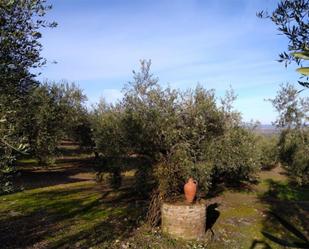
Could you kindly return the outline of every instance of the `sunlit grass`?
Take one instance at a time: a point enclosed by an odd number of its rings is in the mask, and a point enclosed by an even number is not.
[[[59,247],[69,245],[74,241],[80,243],[100,244],[96,241],[103,238],[107,241],[123,236],[132,226],[139,215],[140,208],[131,205],[129,202],[115,203],[102,198],[103,194],[95,182],[79,182],[77,183],[66,184],[49,187],[39,188],[5,196],[0,197],[0,222],[7,225],[11,222],[23,229],[29,225],[23,223],[28,221],[27,217],[32,217],[34,225],[38,223],[41,225],[46,223],[46,229],[53,227],[44,237],[40,239],[53,246]],[[97,239],[95,235],[98,233],[102,234]],[[37,236],[29,231],[29,236]],[[18,229],[15,233],[19,234]],[[39,235],[40,230],[36,231]],[[117,226],[117,231],[114,230]]]
[[[17,242],[27,246],[32,246],[37,243],[43,243],[46,248],[73,248],[77,247],[94,248],[121,248],[123,243],[140,246],[140,248],[172,248],[176,249],[189,248],[201,248],[211,238],[211,232],[207,232],[205,241],[199,242],[191,242],[177,241],[161,234],[159,230],[152,230],[144,225],[140,227],[139,222],[148,203],[138,203],[131,198],[135,194],[129,192],[131,181],[134,176],[134,170],[123,173],[126,188],[114,191],[91,180],[87,180],[36,188],[0,197],[0,236],[4,237],[5,246]],[[282,228],[266,215],[266,210],[274,210],[281,213],[286,218],[302,229],[302,224],[298,214],[303,212],[299,203],[308,201],[309,190],[304,188],[297,188],[289,183],[286,177],[275,171],[262,172],[262,176],[259,184],[248,191],[236,190],[227,190],[210,201],[218,203],[218,210],[220,214],[212,229],[215,234],[207,248],[249,248],[254,240],[267,241],[260,232],[265,229],[277,235],[289,237]],[[294,213],[291,203],[299,210]],[[281,248],[276,245],[268,241],[275,248]],[[6,229],[10,229],[13,233],[7,233]]]

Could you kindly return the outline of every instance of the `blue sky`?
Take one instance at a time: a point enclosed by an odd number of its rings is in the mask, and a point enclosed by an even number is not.
[[[287,68],[276,61],[280,52],[284,51],[287,46],[287,39],[276,32],[276,27],[268,20],[264,20],[256,18],[256,12],[265,9],[274,10],[277,0],[121,0],[50,0],[54,8],[48,13],[47,18],[58,22],[58,28],[43,31],[42,43],[44,47],[43,54],[50,62],[56,60],[57,64],[49,63],[43,68],[41,78],[56,81],[63,79],[76,82],[88,96],[88,104],[97,103],[102,96],[111,103],[121,97],[121,89],[132,77],[132,69],[138,69],[140,59],[152,59],[152,72],[160,78],[160,84],[182,89],[195,87],[198,83],[209,89],[215,89],[219,98],[231,85],[239,97],[234,105],[243,115],[243,121],[258,120],[265,124],[275,120],[276,115],[270,103],[263,100],[275,96],[280,84],[288,81],[296,84],[298,77],[293,64]]]

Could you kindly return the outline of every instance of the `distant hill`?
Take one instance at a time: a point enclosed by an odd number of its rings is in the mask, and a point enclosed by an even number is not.
[[[267,135],[277,134],[280,133],[280,129],[275,126],[274,126],[270,124],[262,124],[258,126],[255,130],[258,134],[259,133]]]

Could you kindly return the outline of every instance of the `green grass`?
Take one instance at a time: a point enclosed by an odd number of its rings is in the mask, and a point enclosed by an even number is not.
[[[268,189],[266,193],[263,194],[271,198],[275,198],[279,200],[294,201],[309,201],[309,189],[303,187],[303,188],[291,185],[290,183],[285,181],[286,182],[275,181],[271,179],[266,179],[268,180],[264,180],[264,184],[266,184]]]
[[[267,210],[274,211],[287,219],[302,231],[308,230],[309,190],[305,188],[297,188],[289,183],[285,175],[278,169],[261,172],[261,182],[250,191],[225,191],[221,195],[208,200],[208,205],[213,204],[217,205],[214,216],[210,213],[209,219],[216,217],[211,229],[207,231],[205,240],[199,242],[176,240],[163,235],[158,228],[153,229],[142,223],[147,205],[146,201],[136,199],[130,187],[134,171],[123,174],[128,180],[123,188],[112,192],[107,186],[99,185],[92,180],[94,175],[90,169],[83,171],[84,160],[79,162],[63,162],[56,164],[61,170],[55,174],[53,169],[45,169],[43,173],[39,172],[38,178],[27,178],[26,181],[36,181],[43,178],[56,178],[44,185],[33,183],[33,187],[22,192],[0,197],[0,242],[1,248],[115,248],[129,248],[169,249],[208,248],[212,249],[231,248],[249,248],[257,242],[255,249],[262,248],[263,244],[268,243],[274,248],[280,248],[279,246],[264,238],[260,231],[267,231],[281,238],[293,239],[293,236],[268,215]],[[21,162],[30,166],[23,170],[36,170],[31,167],[35,162],[31,158]],[[66,177],[59,182],[59,177],[66,172]],[[74,163],[78,163],[75,168]]]
[[[32,158],[28,158],[30,159],[22,159],[18,160],[18,163],[27,164],[33,164],[31,165],[36,164],[37,164],[37,160]]]
[[[111,243],[116,239],[128,235],[135,225],[141,213],[141,207],[126,201],[114,201],[112,196],[117,196],[112,193],[104,192],[93,182],[80,182],[75,183],[29,190],[23,192],[1,197],[0,202],[0,234],[3,240],[2,244],[9,248],[18,248],[17,242],[23,246],[34,243],[42,243],[49,248],[65,248],[74,245],[82,246],[89,245],[103,248]],[[12,229],[12,234],[6,234],[7,228]],[[110,193],[111,197],[106,198]],[[17,237],[19,241],[13,239]]]

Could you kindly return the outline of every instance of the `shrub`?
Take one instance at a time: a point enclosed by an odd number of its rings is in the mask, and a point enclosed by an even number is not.
[[[190,175],[190,170],[194,165],[191,159],[185,144],[179,144],[174,147],[171,153],[161,162],[156,166],[155,171],[155,175],[158,182],[159,190],[161,195],[164,199],[168,199],[173,198],[179,195],[182,191],[183,185],[186,180]]]
[[[308,130],[300,129],[287,129],[282,132],[280,136],[279,145],[279,152],[280,160],[287,170],[292,179],[299,185],[305,185],[309,184],[309,134]]]
[[[73,84],[63,83],[58,84],[52,83],[45,83],[33,89],[29,98],[30,100],[28,116],[23,125],[24,129],[23,132],[28,138],[30,146],[35,157],[38,158],[39,162],[47,165],[55,163],[56,151],[57,146],[62,138],[66,136],[72,138],[76,138],[77,141],[88,143],[91,143],[89,136],[90,134],[90,129],[85,110],[82,105],[85,98],[80,89]]]
[[[63,131],[62,129],[63,125],[64,114],[61,109],[57,102],[55,97],[52,93],[51,85],[46,84],[36,88],[32,93],[31,98],[32,109],[29,117],[29,121],[27,133],[29,140],[30,146],[40,163],[48,165],[55,163],[55,154],[56,148],[60,139],[63,135]]]
[[[145,161],[135,162],[136,176],[135,192],[142,194],[149,190],[147,182],[155,182],[155,188],[152,192],[148,214],[148,219],[151,225],[158,224],[161,204],[162,200],[171,200],[183,194],[183,186],[189,177],[193,177],[198,183],[198,197],[205,196],[212,184],[219,180],[225,183],[239,184],[240,182],[254,180],[256,171],[260,168],[260,159],[256,144],[256,138],[250,130],[242,127],[240,114],[233,110],[232,103],[236,97],[233,92],[229,90],[220,107],[217,103],[214,91],[198,86],[193,90],[183,91],[163,88],[158,84],[158,80],[150,72],[150,62],[142,61],[140,72],[134,72],[133,81],[128,84],[124,90],[124,98],[115,105],[108,105],[103,100],[94,110],[92,114],[92,124],[95,144],[102,157],[97,164],[97,171],[110,172],[120,172],[130,164],[133,157],[147,160]],[[119,163],[115,164],[112,161],[117,159]]]
[[[244,128],[240,127],[234,127],[228,131],[218,140],[214,144],[212,151],[212,155],[208,155],[212,158],[214,164],[213,175],[214,181],[224,181],[230,184],[238,184],[242,181],[250,181],[256,178],[255,174],[260,167],[259,160],[259,154],[257,150],[256,141],[254,134],[248,130]]]
[[[202,161],[193,165],[191,169],[191,173],[190,176],[192,176],[196,181],[197,179],[198,187],[199,191],[198,192],[197,197],[205,197],[209,190],[212,186],[212,179],[213,167],[213,163],[211,162]]]
[[[273,168],[277,165],[279,159],[278,142],[278,137],[276,136],[268,136],[260,135],[262,136],[258,136],[258,142],[257,140],[258,149],[260,152],[260,160],[262,169],[267,169],[269,170]]]
[[[136,166],[138,172],[148,176],[153,172],[162,198],[169,199],[174,197],[183,192],[183,185],[189,177],[194,177],[199,183],[200,194],[206,194],[212,182],[211,177],[221,178],[225,181],[236,183],[253,179],[253,175],[259,167],[259,158],[257,154],[255,136],[248,130],[241,127],[241,121],[239,113],[235,112],[232,107],[232,102],[236,98],[233,92],[228,92],[226,98],[222,100],[222,106],[217,105],[214,91],[198,86],[193,90],[183,91],[160,87],[157,80],[150,72],[150,62],[142,61],[140,72],[134,72],[134,79],[124,90],[124,97],[117,105],[108,105],[102,101],[93,112],[93,127],[96,146],[104,158],[112,157],[117,158],[133,156],[149,158],[147,165]],[[122,167],[126,162],[122,162],[115,167]]]
[[[103,99],[94,111],[92,115],[92,124],[94,141],[96,146],[97,150],[101,152],[104,157],[115,157],[124,156],[128,153],[125,138],[123,122],[123,112],[120,106],[115,106],[106,104]]]
[[[12,177],[14,172],[14,167],[12,167],[12,161],[14,160],[14,156],[12,154],[12,149],[9,147],[5,147],[1,142],[0,145],[0,195],[7,193],[9,193],[13,191]]]

